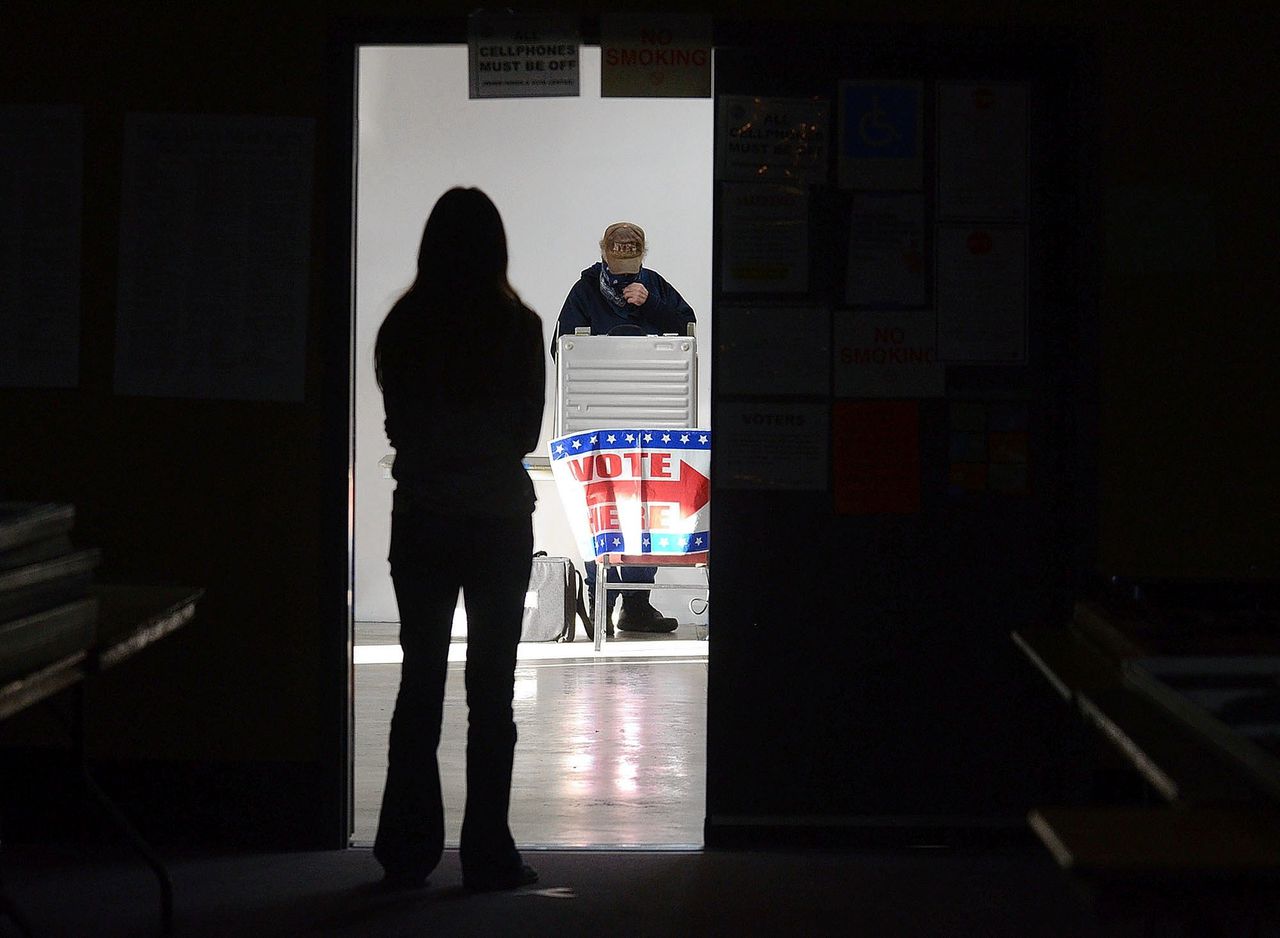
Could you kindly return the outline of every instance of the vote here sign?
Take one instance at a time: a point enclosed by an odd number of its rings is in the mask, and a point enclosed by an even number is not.
[[[685,555],[709,550],[710,430],[701,429],[660,429],[630,428],[582,431],[550,441],[551,466],[567,517],[584,558],[594,558],[606,553]]]

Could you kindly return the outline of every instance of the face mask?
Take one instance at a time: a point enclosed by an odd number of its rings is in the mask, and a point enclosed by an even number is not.
[[[639,274],[615,274],[610,271],[606,263],[602,261],[600,269],[600,288],[602,293],[610,302],[619,307],[623,307],[627,304],[621,294],[627,284],[639,281]]]
[[[639,281],[639,274],[616,274],[609,270],[607,263],[602,266],[602,278],[614,289],[619,291],[628,284]]]

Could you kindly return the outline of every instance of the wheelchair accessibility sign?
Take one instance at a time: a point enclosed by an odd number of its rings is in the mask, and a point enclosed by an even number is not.
[[[839,108],[840,132],[840,154],[839,180],[841,187],[872,189],[919,189],[922,184],[922,84],[918,82],[873,82],[847,81],[840,84]]]

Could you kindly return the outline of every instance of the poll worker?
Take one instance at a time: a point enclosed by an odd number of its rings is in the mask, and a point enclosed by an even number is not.
[[[629,335],[686,334],[688,325],[696,321],[693,310],[678,292],[657,272],[642,264],[647,248],[644,230],[634,223],[622,221],[607,226],[599,245],[601,260],[582,271],[579,279],[570,290],[558,317],[557,336],[574,334],[578,327],[589,327],[592,335]],[[620,593],[623,601],[616,628],[625,631],[652,632],[673,632],[679,623],[673,618],[664,616],[650,604],[648,590],[615,590],[606,619],[611,618],[614,598]],[[628,567],[621,570],[620,581],[630,583],[653,583],[657,567]],[[596,563],[587,560],[585,576],[589,597],[595,597]],[[619,570],[610,570],[610,582],[619,582]],[[556,343],[553,339],[552,356],[556,355]]]

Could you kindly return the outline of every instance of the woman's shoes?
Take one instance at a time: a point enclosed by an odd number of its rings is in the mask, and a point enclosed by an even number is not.
[[[538,873],[529,865],[522,862],[515,867],[498,872],[463,873],[463,885],[466,890],[474,892],[509,890],[538,882]]]
[[[386,891],[407,891],[425,888],[428,884],[428,877],[424,874],[407,870],[386,870],[379,886]]]

